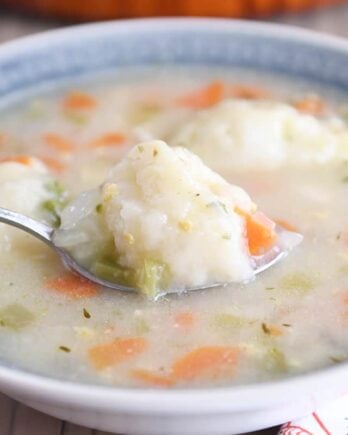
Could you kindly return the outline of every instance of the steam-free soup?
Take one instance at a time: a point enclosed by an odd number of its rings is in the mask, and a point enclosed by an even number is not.
[[[59,227],[63,208],[81,192],[99,185],[113,166],[137,143],[154,139],[166,140],[170,145],[187,147],[203,159],[204,164],[221,174],[228,182],[242,187],[267,215],[284,226],[302,233],[305,239],[285,260],[247,284],[234,284],[228,287],[167,296],[153,302],[140,295],[124,294],[100,288],[67,272],[55,254],[43,244],[16,229],[0,226],[0,356],[4,364],[51,376],[82,382],[134,387],[209,387],[247,383],[292,375],[339,363],[348,358],[348,202],[348,165],[346,111],[343,98],[306,84],[293,85],[287,81],[244,75],[244,82],[232,71],[205,71],[192,75],[192,70],[151,70],[62,87],[55,92],[32,97],[11,108],[3,109],[0,118],[0,206],[11,208]],[[201,246],[215,260],[218,253]]]

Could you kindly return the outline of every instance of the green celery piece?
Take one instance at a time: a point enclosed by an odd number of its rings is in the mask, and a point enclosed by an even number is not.
[[[300,272],[301,273],[295,273],[284,276],[281,280],[279,284],[280,288],[287,291],[296,293],[301,294],[306,294],[316,286],[314,280],[309,277],[305,274]]]
[[[74,124],[78,126],[82,126],[88,123],[89,119],[88,118],[85,114],[78,113],[73,111],[65,111],[64,114],[65,119],[72,124]]]
[[[347,265],[343,265],[339,270],[340,273],[344,274],[348,274],[348,263]]]
[[[154,297],[169,286],[171,279],[171,275],[169,267],[163,262],[150,259],[144,259],[143,265],[137,272],[136,286],[140,291],[143,294],[151,298]]]
[[[67,202],[67,193],[64,187],[57,180],[53,180],[46,183],[46,188],[50,195],[50,198],[42,202],[41,209],[46,213],[48,221],[55,227],[59,227],[61,222],[60,213],[65,206]]]
[[[55,180],[50,180],[52,181],[47,182],[45,187],[46,187],[47,190],[55,196],[62,196],[66,194],[66,191],[64,187],[59,181]]]
[[[284,373],[288,371],[288,365],[285,357],[282,351],[275,347],[273,347],[267,350],[265,358],[266,368],[273,372],[282,373]]]
[[[34,314],[22,305],[17,303],[15,303],[6,306],[0,310],[0,326],[14,330],[20,330],[33,323],[35,319]]]
[[[100,261],[96,261],[92,267],[91,270],[96,276],[102,279],[124,285],[132,285],[132,274],[130,270],[123,268],[118,265],[114,263]]]
[[[147,321],[143,318],[137,318],[135,322],[135,326],[136,334],[139,335],[145,334],[149,332],[150,331],[150,327]]]
[[[216,315],[215,314],[213,322],[216,327],[227,329],[233,329],[241,327],[246,325],[250,323],[248,320],[228,313],[221,313]]]
[[[161,107],[155,105],[147,104],[146,104],[138,106],[131,114],[130,117],[130,121],[134,124],[141,124],[151,120],[152,119],[156,116],[162,111]]]

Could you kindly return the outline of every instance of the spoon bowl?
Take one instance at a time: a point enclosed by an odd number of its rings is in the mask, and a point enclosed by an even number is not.
[[[16,212],[4,208],[0,208],[0,222],[16,227],[32,235],[45,243],[59,255],[66,268],[99,285],[115,290],[126,292],[138,292],[135,288],[102,279],[98,277],[82,266],[65,250],[57,246],[54,242],[54,237],[55,229],[46,224]],[[287,230],[277,224],[276,229],[278,240],[277,244],[261,255],[252,257],[255,274],[258,274],[273,266],[286,257],[291,250],[302,242],[303,238],[301,234]],[[216,283],[211,283],[201,286],[186,288],[185,291],[202,290],[232,284],[227,282],[220,282]],[[160,293],[157,297],[162,296],[168,293],[177,293],[174,289]]]

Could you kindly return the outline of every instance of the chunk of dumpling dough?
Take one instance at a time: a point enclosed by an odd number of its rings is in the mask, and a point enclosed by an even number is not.
[[[274,168],[286,164],[294,165],[315,164],[325,163],[333,159],[341,157],[340,136],[331,126],[329,122],[318,119],[310,115],[302,113],[293,107],[282,103],[266,101],[227,100],[210,109],[199,112],[193,115],[192,119],[182,126],[170,140],[171,145],[186,147],[201,157],[206,164],[218,171],[233,168],[237,170],[248,168],[253,169]]]
[[[154,282],[160,283],[159,275],[166,274],[166,286],[175,290],[220,282],[238,282],[253,279],[254,271],[247,238],[245,216],[254,214],[256,208],[246,192],[240,188],[230,184],[203,164],[199,158],[184,148],[172,148],[161,141],[152,141],[135,146],[123,160],[113,168],[107,180],[100,189],[84,194],[63,211],[61,231],[56,235],[56,243],[73,251],[80,258],[90,252],[90,258],[84,258],[85,263],[96,273],[101,270],[112,275],[112,261],[108,253],[102,260],[91,257],[100,254],[106,244],[108,233],[113,241],[114,251],[117,251],[117,265],[124,270],[132,271],[135,284],[148,294],[156,291]],[[115,275],[122,272],[117,268]]]
[[[37,219],[45,220],[47,213],[42,206],[46,201],[52,198],[53,193],[49,186],[54,184],[54,180],[47,170],[45,166],[40,160],[30,157],[21,158],[5,159],[0,163],[0,207],[9,209]],[[0,250],[6,250],[10,249],[12,243],[21,240],[28,240],[28,236],[23,232],[4,224],[0,224]]]

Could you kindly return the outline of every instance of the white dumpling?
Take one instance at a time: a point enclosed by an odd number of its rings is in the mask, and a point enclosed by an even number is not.
[[[317,119],[310,115],[302,113],[290,105],[276,102],[265,101],[227,100],[209,109],[198,112],[174,134],[170,141],[172,145],[186,147],[201,157],[205,163],[216,170],[222,170],[232,168],[237,169],[261,169],[274,168],[287,164],[291,165],[322,164],[337,158],[348,158],[348,148],[344,157],[343,134],[344,129],[338,132],[330,122]]]

